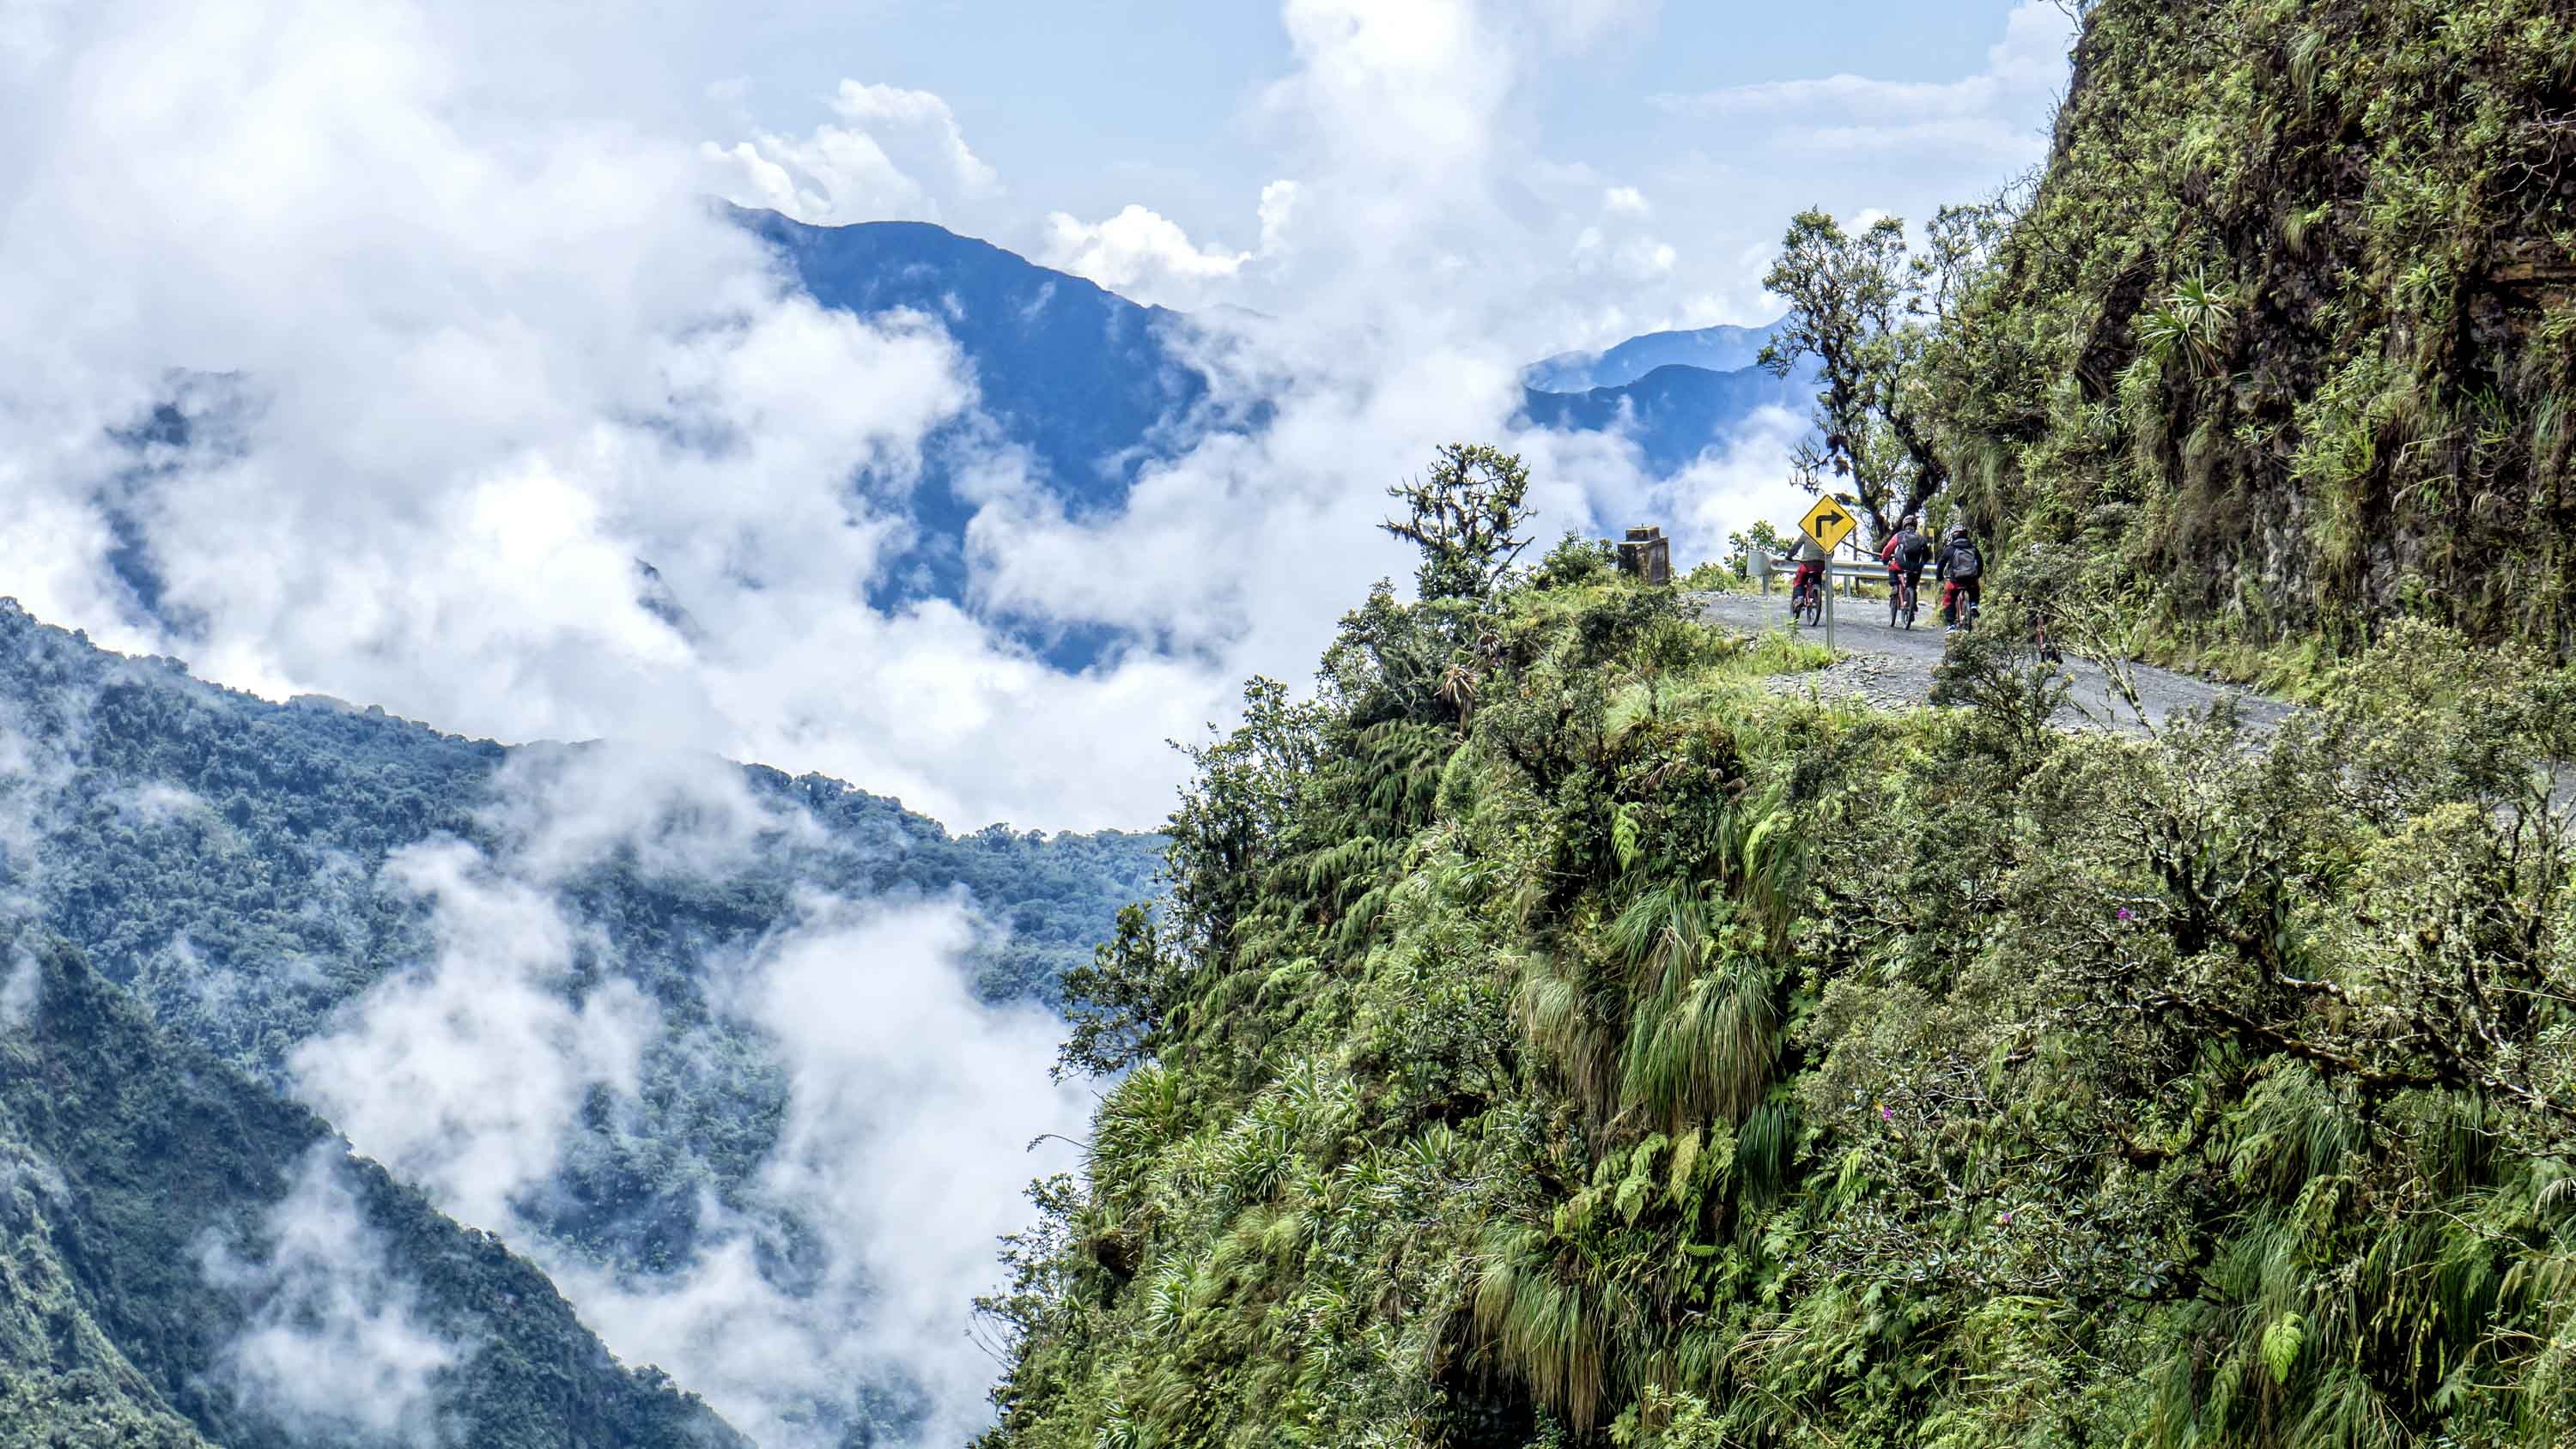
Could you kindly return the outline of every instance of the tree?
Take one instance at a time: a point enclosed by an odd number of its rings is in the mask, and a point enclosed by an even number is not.
[[[1756,552],[1779,556],[1787,551],[1788,543],[1768,519],[1755,521],[1749,530],[1730,532],[1727,540],[1728,552],[1723,563],[1740,578],[1751,577],[1751,559]]]
[[[1416,575],[1421,599],[1485,599],[1531,540],[1515,534],[1534,515],[1524,504],[1530,481],[1523,460],[1487,445],[1457,443],[1441,447],[1427,476],[1389,487],[1388,494],[1406,505],[1407,517],[1380,523],[1385,532],[1417,544],[1424,556]]]
[[[1955,296],[1957,275],[1973,257],[1977,235],[1965,217],[1944,212],[1932,259],[1909,259],[1903,221],[1884,217],[1858,233],[1845,231],[1829,213],[1811,209],[1794,217],[1765,286],[1789,302],[1789,314],[1761,356],[1762,364],[1784,379],[1812,357],[1821,383],[1813,416],[1824,443],[1802,443],[1795,460],[1800,486],[1810,493],[1834,493],[1868,516],[1874,538],[1884,538],[1903,515],[1917,511],[1944,486],[1949,475],[1934,446],[1918,373],[1929,329],[1924,319]]]

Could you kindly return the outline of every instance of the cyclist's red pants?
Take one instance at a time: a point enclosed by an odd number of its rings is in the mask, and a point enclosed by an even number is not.
[[[1963,597],[1973,604],[1981,601],[1981,578],[1944,580],[1941,604],[1944,619],[1955,619],[1958,601]]]
[[[1799,566],[1793,581],[1793,591],[1815,581],[1821,580],[1825,572],[1825,565],[1820,562],[1802,562]]]

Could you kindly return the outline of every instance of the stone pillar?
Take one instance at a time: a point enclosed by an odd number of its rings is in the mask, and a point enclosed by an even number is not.
[[[1619,565],[1622,571],[1650,586],[1668,586],[1671,581],[1669,542],[1658,527],[1633,527],[1626,530],[1626,538],[1618,544]]]

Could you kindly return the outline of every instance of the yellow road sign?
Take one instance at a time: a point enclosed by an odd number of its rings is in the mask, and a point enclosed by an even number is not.
[[[1858,525],[1852,513],[1836,500],[1826,497],[1818,500],[1801,521],[1800,528],[1821,547],[1829,552],[1838,547]]]

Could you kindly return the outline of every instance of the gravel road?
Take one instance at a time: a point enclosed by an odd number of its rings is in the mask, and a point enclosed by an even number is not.
[[[1891,629],[1882,600],[1836,598],[1835,643],[1843,657],[1824,670],[1780,677],[1774,683],[1785,691],[1813,691],[1826,698],[1854,696],[1883,707],[1900,708],[1925,704],[1932,685],[1932,672],[1943,656],[1945,637],[1929,590],[1914,630]],[[2223,698],[2236,698],[2241,720],[2266,733],[2292,712],[2293,706],[2186,675],[2137,664],[2131,668],[2143,707],[2152,721],[2205,708]],[[2065,666],[2074,687],[2058,721],[2063,727],[2138,730],[2137,721],[2126,702],[2117,697],[2099,667],[2070,657]],[[1692,594],[1703,619],[1748,632],[1788,627],[1786,590],[1772,594]]]

